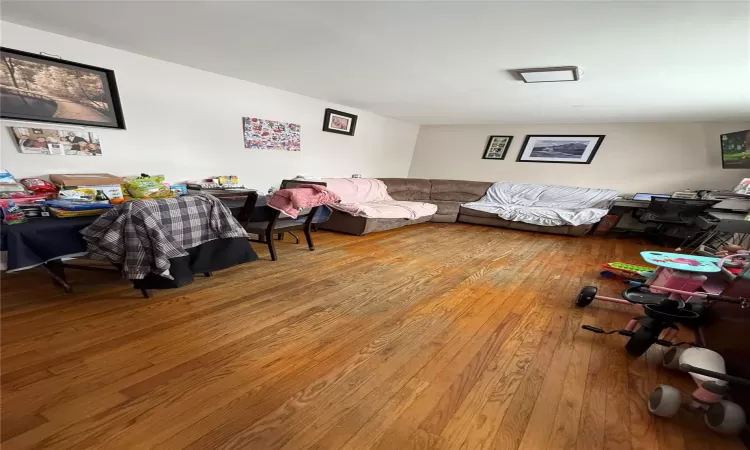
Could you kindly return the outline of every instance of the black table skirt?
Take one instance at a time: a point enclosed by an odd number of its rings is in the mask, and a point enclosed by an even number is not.
[[[90,216],[86,217],[66,218],[49,217],[29,219],[26,223],[0,226],[0,250],[7,251],[7,271],[20,270],[37,266],[51,260],[72,256],[82,256],[86,251],[86,244],[79,231],[88,226],[96,220],[99,216]]]

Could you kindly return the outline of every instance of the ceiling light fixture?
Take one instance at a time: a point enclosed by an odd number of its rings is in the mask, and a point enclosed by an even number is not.
[[[561,66],[559,67],[533,68],[512,70],[511,72],[519,79],[527,83],[559,82],[572,81],[578,81],[580,77],[579,74],[579,70],[577,66]]]

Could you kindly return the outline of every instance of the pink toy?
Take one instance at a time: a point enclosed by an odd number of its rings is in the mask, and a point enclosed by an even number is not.
[[[651,414],[668,418],[676,416],[682,407],[690,412],[704,414],[705,423],[714,431],[721,434],[732,435],[739,434],[747,424],[744,410],[737,404],[725,399],[729,382],[749,387],[750,381],[742,378],[727,375],[723,358],[717,353],[709,349],[694,347],[685,349],[674,347],[666,352],[663,363],[666,368],[677,369],[689,373],[698,387],[690,397],[683,396],[680,391],[670,385],[660,385],[650,395],[648,401],[648,409]]]
[[[645,283],[629,282],[635,286],[623,292],[622,299],[598,295],[598,288],[589,285],[582,289],[575,301],[576,306],[585,307],[595,300],[624,304],[636,304],[642,306],[645,316],[637,316],[630,321],[624,329],[607,332],[599,328],[583,324],[584,329],[598,333],[617,333],[630,337],[625,349],[632,355],[641,356],[653,343],[671,347],[679,329],[677,323],[697,324],[702,314],[712,301],[725,301],[738,304],[744,307],[750,306],[748,299],[723,296],[718,294],[698,291],[706,282],[707,277],[701,273],[718,272],[725,259],[702,257],[683,257],[684,255],[656,252],[643,252],[644,260],[659,267]]]

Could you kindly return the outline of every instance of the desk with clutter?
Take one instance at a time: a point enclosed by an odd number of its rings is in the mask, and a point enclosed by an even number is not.
[[[257,255],[247,243],[246,234],[233,217],[231,209],[215,197],[204,195],[205,191],[188,189],[188,184],[166,184],[162,175],[123,178],[108,174],[52,174],[49,181],[38,178],[16,179],[5,170],[0,175],[0,205],[3,221],[0,237],[0,249],[2,253],[2,269],[11,272],[37,267],[43,268],[67,293],[73,291],[65,277],[65,269],[121,271],[145,297],[151,297],[151,289],[176,288],[192,282],[194,273],[206,274],[257,259]],[[130,223],[117,215],[131,214],[141,219],[147,215],[149,222],[158,224],[159,233],[172,233],[165,237],[173,247],[152,270],[132,269],[132,256],[126,257],[123,246],[142,245],[133,237],[134,227],[122,232]],[[251,191],[240,186],[236,177],[222,177],[223,186],[213,180],[190,183],[194,186],[208,185],[237,201]],[[81,257],[108,262],[113,266],[70,264],[66,260]],[[153,248],[147,254],[157,253]]]

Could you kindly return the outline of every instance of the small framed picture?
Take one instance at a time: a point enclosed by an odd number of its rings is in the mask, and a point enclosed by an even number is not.
[[[527,162],[582,164],[590,164],[606,135],[527,135],[521,150],[516,161]]]
[[[324,131],[352,136],[354,135],[358,116],[329,108],[325,110],[323,129]]]
[[[512,141],[513,136],[500,136],[494,135],[489,137],[482,159],[486,159],[503,160]]]

